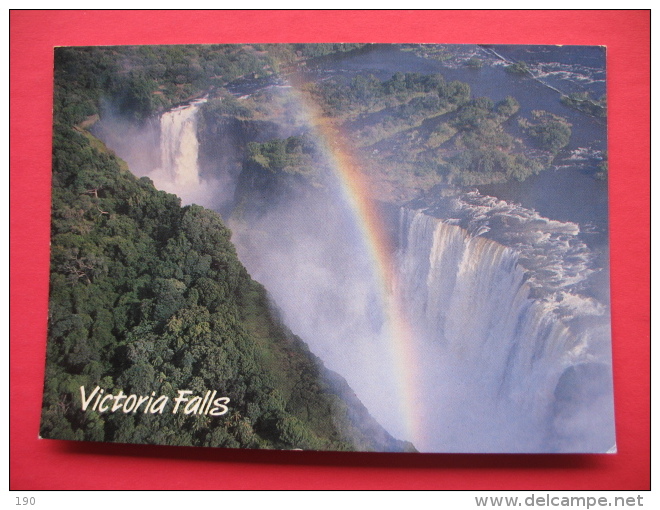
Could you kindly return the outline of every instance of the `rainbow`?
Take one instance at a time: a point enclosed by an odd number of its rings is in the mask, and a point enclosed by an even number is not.
[[[332,120],[326,117],[310,95],[294,83],[290,83],[292,93],[301,106],[307,121],[312,127],[328,157],[329,162],[335,173],[340,185],[342,196],[352,213],[371,263],[373,274],[379,286],[381,304],[389,325],[388,338],[390,352],[395,366],[395,382],[398,389],[396,397],[400,403],[408,438],[415,444],[423,444],[421,414],[419,405],[417,371],[419,357],[415,347],[414,336],[398,292],[399,286],[395,269],[396,265],[393,258],[394,250],[381,217],[371,196],[370,180],[361,170],[361,165],[353,150]]]

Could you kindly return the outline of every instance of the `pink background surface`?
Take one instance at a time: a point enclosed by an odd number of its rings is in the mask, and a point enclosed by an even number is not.
[[[10,489],[245,489],[249,488],[516,489],[650,489],[650,12],[644,11],[76,11],[11,11],[10,16],[10,406]],[[255,451],[68,442],[38,439],[46,337],[48,285],[53,46],[65,45],[234,43],[244,42],[379,42],[568,44],[608,46],[609,155],[613,342],[618,453],[614,455],[485,455],[387,454]]]

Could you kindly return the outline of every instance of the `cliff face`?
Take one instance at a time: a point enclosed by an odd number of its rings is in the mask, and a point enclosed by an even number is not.
[[[90,144],[91,135],[56,123],[54,141],[51,278],[48,353],[41,431],[46,438],[184,445],[261,448],[355,450],[411,450],[412,446],[393,439],[371,418],[340,377],[328,372],[302,341],[285,328],[272,307],[263,287],[252,279],[237,258],[226,227],[218,214],[198,206],[180,207],[178,197],[156,190],[147,178],[135,179],[99,141]]]
[[[279,125],[269,121],[242,119],[233,116],[215,115],[207,109],[202,108],[200,112],[198,134],[200,145],[200,165],[202,172],[212,177],[219,173],[228,172],[233,179],[241,170],[242,162],[246,155],[245,150],[249,142],[260,142],[279,137],[282,131]]]

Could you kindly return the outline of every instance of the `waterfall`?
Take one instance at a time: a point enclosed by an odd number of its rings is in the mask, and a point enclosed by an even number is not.
[[[198,100],[187,105],[176,108],[163,114],[160,120],[160,148],[162,177],[178,189],[182,187],[199,186],[200,182],[198,163],[198,157],[199,145],[197,137],[197,123],[196,116],[199,105],[206,100]]]
[[[336,205],[307,197],[279,210],[275,209],[248,228],[232,225],[238,253],[251,275],[265,285],[290,329],[302,338],[327,367],[343,375],[369,412],[395,437],[412,440],[421,452],[605,452],[614,445],[609,318],[609,308],[594,297],[590,276],[598,271],[592,252],[581,239],[578,224],[544,218],[535,211],[474,192],[445,190],[400,211],[396,252],[391,259],[396,282],[386,296],[401,314],[392,314],[381,308],[383,287],[373,277],[373,263],[348,215],[338,215]]]
[[[186,103],[163,113],[159,118],[140,125],[129,123],[120,117],[107,116],[95,127],[95,133],[121,158],[127,162],[131,172],[140,177],[149,177],[158,189],[175,194],[180,197],[183,204],[195,203],[212,209],[233,195],[233,186],[220,169],[201,168],[199,159],[200,145],[198,138],[198,114],[201,106],[208,100],[204,97]]]
[[[573,275],[575,283],[588,275],[583,258],[576,256],[576,242],[569,251],[566,231],[574,230],[571,224],[545,221],[525,210],[530,218],[526,228],[518,229],[531,239],[545,236],[554,250],[541,251],[532,243],[527,249],[537,251],[537,260],[531,261],[519,241],[517,251],[496,241],[472,234],[458,224],[471,225],[475,233],[489,231],[484,225],[511,212],[500,203],[490,203],[487,211],[453,202],[454,212],[462,209],[463,217],[447,222],[418,211],[402,209],[401,214],[401,236],[398,260],[401,299],[406,305],[407,320],[414,326],[418,352],[425,352],[419,368],[425,422],[434,429],[423,438],[422,449],[436,451],[606,451],[614,444],[610,378],[606,356],[598,357],[598,342],[609,342],[608,318],[601,305],[569,288],[552,288],[553,275],[546,267],[554,267],[565,249],[562,272]],[[484,213],[498,211],[487,223]],[[580,269],[570,268],[570,261],[578,261]],[[536,271],[523,268],[523,261],[535,267]],[[602,383],[592,385],[594,377]]]
[[[179,196],[183,204],[189,204],[196,203],[212,209],[222,200],[224,189],[216,175],[201,176],[199,161],[199,145],[197,129],[197,116],[200,106],[208,100],[201,98],[163,113],[160,119],[159,157],[160,161],[152,161],[151,169],[146,172],[146,176],[152,179],[154,184],[157,188]]]

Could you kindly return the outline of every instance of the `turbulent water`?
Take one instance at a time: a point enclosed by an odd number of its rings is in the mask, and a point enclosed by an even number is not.
[[[402,210],[399,267],[404,302],[422,351],[435,357],[425,362],[423,388],[429,393],[420,397],[424,402],[426,424],[433,432],[424,436],[422,448],[436,451],[605,451],[614,445],[613,427],[603,417],[612,418],[609,372],[609,315],[605,306],[580,293],[592,272],[590,251],[578,238],[578,225],[549,220],[521,207],[473,192],[446,197],[424,211]],[[583,373],[597,372],[602,385],[595,388]],[[509,245],[482,236],[487,233]],[[443,211],[444,220],[430,216]],[[570,388],[565,379],[572,377]]]
[[[371,264],[360,239],[353,234],[349,220],[326,204],[303,202],[267,216],[247,229],[233,228],[239,256],[254,277],[265,284],[287,323],[329,367],[343,375],[372,414],[395,436],[412,440],[419,450],[437,452],[505,452],[606,451],[614,446],[608,307],[596,299],[593,278],[599,271],[576,223],[550,220],[529,209],[474,192],[445,189],[440,197],[411,204],[400,211],[398,248],[392,259],[398,282],[395,299],[404,304],[403,317],[411,334],[409,338],[392,338],[392,318],[385,315]],[[401,401],[399,384],[402,368],[406,368],[415,382]],[[413,359],[396,359],[391,343],[401,341],[399,354]]]

